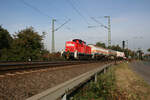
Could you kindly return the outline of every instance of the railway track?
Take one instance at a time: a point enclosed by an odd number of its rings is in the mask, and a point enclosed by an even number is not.
[[[93,63],[97,61],[56,61],[54,62],[28,62],[14,63],[4,63],[0,64],[0,74],[2,74],[14,72],[20,71],[33,70],[41,69],[50,68],[65,66],[70,65],[84,64],[89,63]]]

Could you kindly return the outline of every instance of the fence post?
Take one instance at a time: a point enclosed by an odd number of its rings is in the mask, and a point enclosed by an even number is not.
[[[62,98],[61,100],[67,100],[67,94],[65,93]]]
[[[106,68],[104,68],[104,75],[106,72]]]
[[[94,80],[96,84],[97,82],[97,72],[94,77]]]

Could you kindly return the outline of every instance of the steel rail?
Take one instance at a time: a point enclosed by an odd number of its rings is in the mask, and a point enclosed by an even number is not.
[[[97,61],[57,61],[55,62],[34,62],[24,63],[10,64],[0,64],[0,73],[3,73],[11,71],[18,71],[22,70],[35,69],[48,68],[53,67],[57,67],[71,65],[84,64],[89,63],[93,63]]]

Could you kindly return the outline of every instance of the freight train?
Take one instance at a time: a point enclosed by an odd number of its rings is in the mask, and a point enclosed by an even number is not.
[[[124,59],[126,58],[124,52],[117,51],[109,49],[107,49],[90,44],[88,45],[87,46],[86,42],[83,41],[79,39],[74,39],[70,41],[68,41],[66,42],[65,47],[65,51],[62,51],[61,54],[64,58],[65,56],[65,59],[98,59],[96,60],[103,59]]]

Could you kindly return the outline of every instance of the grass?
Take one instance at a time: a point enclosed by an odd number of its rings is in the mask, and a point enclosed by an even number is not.
[[[109,69],[106,73],[107,74],[102,74],[98,75],[98,79],[97,83],[96,83],[92,81],[90,82],[81,89],[73,96],[71,100],[150,100],[150,86],[140,77],[134,72],[132,71],[128,65],[129,64],[123,63]]]
[[[124,63],[124,64],[119,65],[117,69],[115,70],[116,84],[118,90],[123,94],[125,95],[123,96],[127,99],[125,100],[150,100],[150,86],[138,75],[131,69],[129,65]]]
[[[115,80],[114,75],[113,71],[114,73],[114,69],[109,69],[109,71],[105,74],[98,75],[98,79],[97,83],[96,83],[92,81],[85,86],[81,89],[80,89],[76,95],[74,95],[73,100],[109,100],[114,97],[115,86],[114,82]]]

